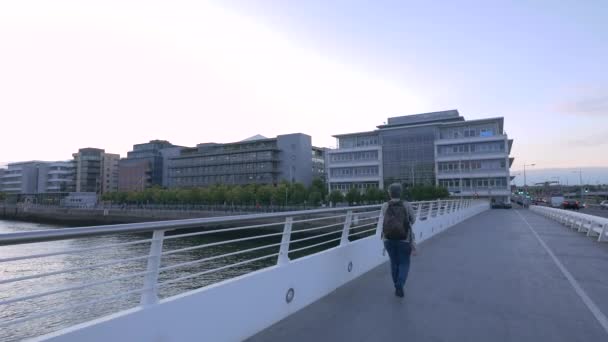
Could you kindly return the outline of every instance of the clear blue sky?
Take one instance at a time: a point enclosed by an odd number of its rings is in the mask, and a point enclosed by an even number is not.
[[[608,1],[349,1],[177,0],[170,2],[128,1],[25,0],[0,3],[0,125],[0,163],[30,159],[53,160],[69,159],[78,148],[90,146],[125,155],[133,144],[157,138],[188,146],[207,141],[225,142],[238,140],[257,134],[269,136],[300,131],[311,135],[316,146],[333,146],[332,134],[373,129],[391,116],[457,108],[467,119],[504,115],[506,131],[515,141],[512,154],[516,159],[514,170],[520,169],[523,162],[536,163],[538,168],[608,166]]]

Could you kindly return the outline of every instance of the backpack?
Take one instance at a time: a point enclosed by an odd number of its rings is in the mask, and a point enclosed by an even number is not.
[[[401,200],[397,202],[389,202],[384,218],[383,225],[383,234],[386,239],[395,240],[407,240],[409,237],[411,226],[406,208]]]

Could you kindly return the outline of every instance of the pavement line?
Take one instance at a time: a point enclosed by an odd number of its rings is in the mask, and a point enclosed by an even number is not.
[[[608,319],[582,288],[573,276],[559,260],[530,224],[517,209],[515,211],[528,226],[534,235],[550,256],[577,293],[584,303],[607,333],[608,333]]]

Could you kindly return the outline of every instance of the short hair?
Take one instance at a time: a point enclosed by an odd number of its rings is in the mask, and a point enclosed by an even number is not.
[[[389,186],[389,194],[392,199],[400,199],[401,197],[402,192],[402,188],[401,184],[397,183],[394,183]]]

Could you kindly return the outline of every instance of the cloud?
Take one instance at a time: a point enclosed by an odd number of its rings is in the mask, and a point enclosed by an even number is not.
[[[608,90],[604,90],[602,91],[597,91],[590,93],[580,95],[577,99],[564,102],[558,104],[557,109],[559,112],[569,114],[587,116],[608,116]]]

